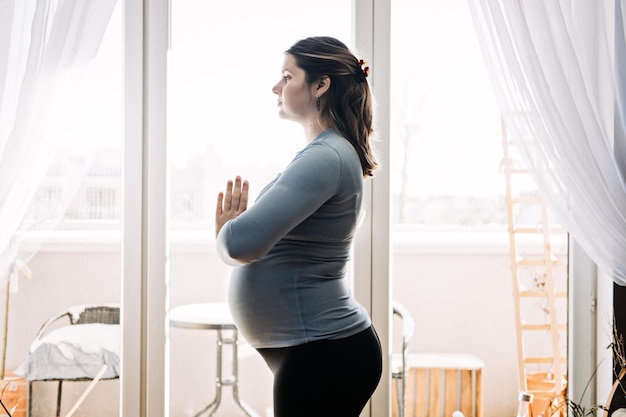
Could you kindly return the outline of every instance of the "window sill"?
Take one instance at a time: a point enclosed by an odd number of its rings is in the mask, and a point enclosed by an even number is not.
[[[509,254],[509,236],[505,226],[484,227],[394,226],[391,238],[394,254],[474,254],[478,255],[493,254]],[[121,230],[72,230],[60,231],[56,230],[47,234],[32,232],[20,233],[20,239],[28,250],[37,250],[41,252],[121,252]],[[215,252],[215,245],[212,231],[206,230],[199,231],[175,231],[171,233],[171,248],[173,253]],[[524,251],[541,252],[543,248],[542,235],[537,235],[518,240],[518,244]],[[567,253],[567,235],[555,236],[551,244],[553,250]]]
[[[392,231],[392,238],[394,252],[400,254],[404,253],[435,254],[474,254],[478,255],[493,254],[510,254],[510,238],[507,226],[499,225],[497,226],[463,227],[451,226],[412,226],[394,227]],[[519,236],[516,241],[519,250],[529,253],[542,253],[544,245],[542,234]],[[556,253],[567,253],[567,235],[551,236],[551,246]]]

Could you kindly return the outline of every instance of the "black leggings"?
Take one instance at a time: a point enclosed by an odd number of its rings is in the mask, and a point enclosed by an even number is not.
[[[274,374],[274,417],[358,417],[377,386],[382,372],[382,358],[380,342],[374,328],[370,328],[346,339],[324,340],[286,348],[264,348],[258,350]]]

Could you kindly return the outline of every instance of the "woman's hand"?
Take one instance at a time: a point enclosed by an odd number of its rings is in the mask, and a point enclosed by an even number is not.
[[[247,208],[249,184],[247,180],[243,180],[240,176],[235,177],[234,185],[232,180],[227,180],[226,191],[218,194],[215,222],[216,236],[218,235],[221,229],[226,222],[235,218],[245,211]]]

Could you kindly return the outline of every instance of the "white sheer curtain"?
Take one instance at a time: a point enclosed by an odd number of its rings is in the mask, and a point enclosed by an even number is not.
[[[468,0],[478,36],[508,130],[531,170],[540,190],[557,218],[600,268],[613,275],[615,283],[626,286],[626,193],[624,163],[618,160],[616,149],[626,149],[625,136],[613,133],[613,127],[603,117],[607,109],[612,109],[616,85],[613,58],[613,3],[608,1],[568,0],[541,1],[533,0]],[[603,80],[609,80],[610,95],[600,88]],[[617,122],[623,122],[625,114],[616,112]]]
[[[95,56],[117,0],[0,0],[0,282],[5,282],[15,264],[18,249],[14,237],[57,149],[64,144],[66,136],[62,127],[73,116],[67,114],[66,109],[77,89],[81,86],[80,79],[89,61]]]

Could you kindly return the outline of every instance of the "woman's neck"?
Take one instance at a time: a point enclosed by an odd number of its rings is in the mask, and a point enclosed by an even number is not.
[[[317,119],[312,122],[302,125],[304,130],[306,141],[308,143],[310,143],[316,138],[324,131],[328,129],[328,127],[326,127]]]

